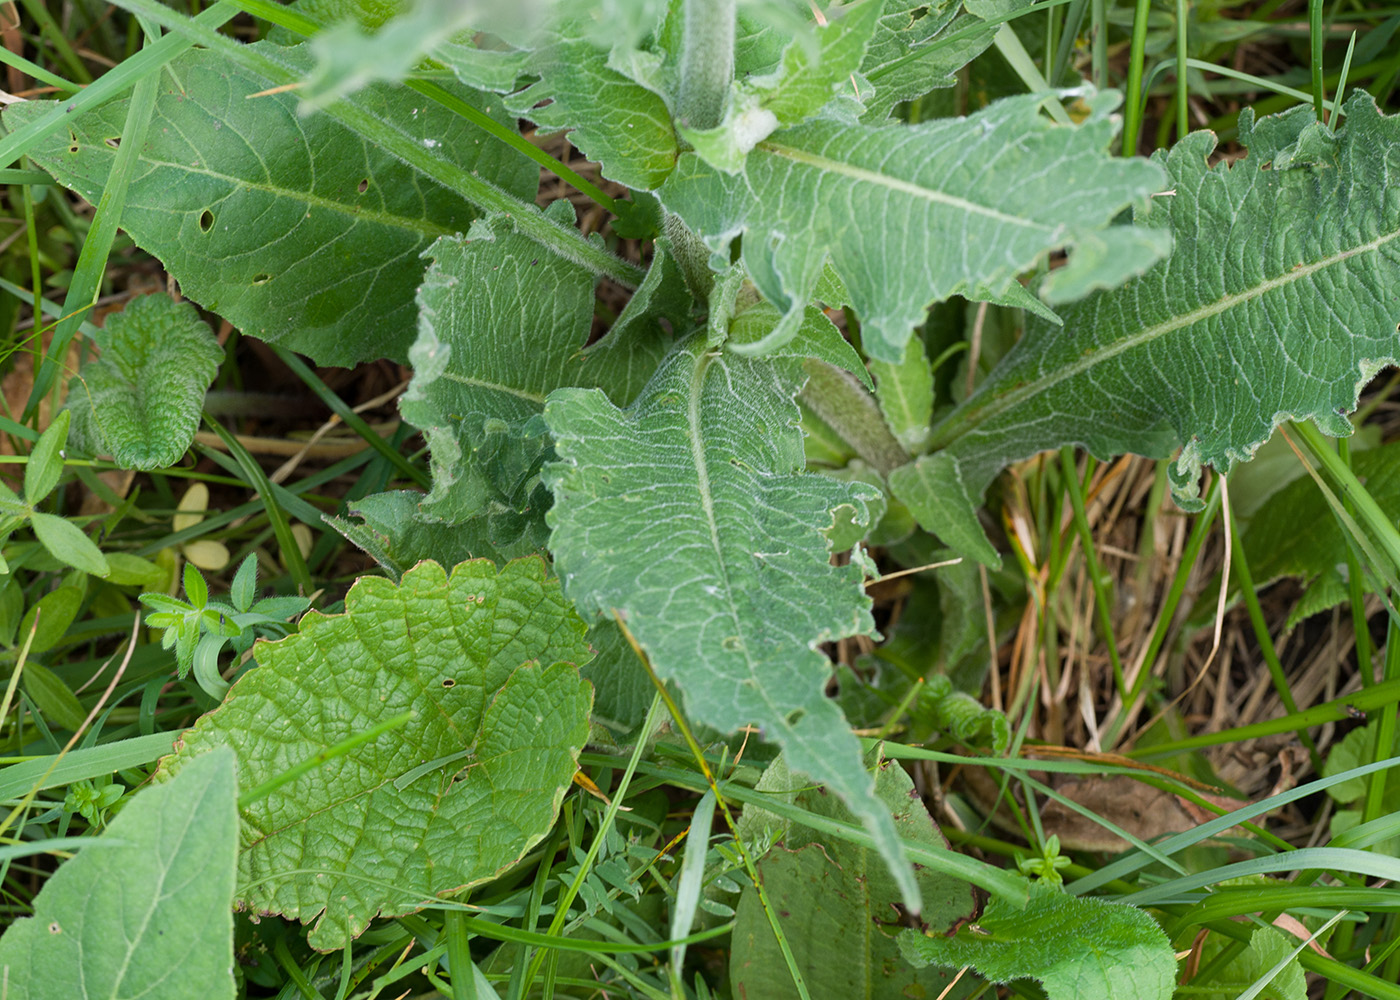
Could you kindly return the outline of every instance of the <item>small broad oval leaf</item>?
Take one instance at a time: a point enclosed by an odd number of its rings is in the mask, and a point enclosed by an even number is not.
[[[176,775],[193,760],[219,746],[231,746],[238,757],[241,788],[250,790],[393,715],[412,710],[416,719],[345,756],[336,757],[243,809],[238,899],[245,907],[310,922],[309,943],[322,950],[338,949],[378,914],[409,913],[433,898],[490,879],[520,858],[552,825],[587,735],[591,692],[574,666],[590,657],[583,627],[538,557],[509,563],[500,572],[486,559],[463,563],[449,575],[437,563],[424,562],[405,573],[399,585],[378,577],[362,577],[348,593],[343,615],[307,614],[297,635],[257,647],[259,665],[236,682],[223,704],[184,735],[177,754],[164,760],[159,775]]]
[[[212,332],[193,307],[162,295],[146,295],[133,300],[124,310],[108,318],[100,341],[101,357],[85,366],[69,386],[69,404],[75,415],[75,431],[82,428],[92,451],[110,454],[120,467],[145,470],[175,465],[190,445],[199,424],[205,394],[224,356]]]

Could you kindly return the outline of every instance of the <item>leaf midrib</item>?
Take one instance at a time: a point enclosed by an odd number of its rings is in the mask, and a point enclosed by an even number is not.
[[[933,449],[945,448],[963,434],[1022,404],[1028,399],[1119,355],[1170,334],[1221,314],[1360,254],[1373,252],[1400,237],[1399,229],[1372,240],[1321,259],[1311,264],[1299,265],[1281,275],[1266,280],[1242,292],[1226,295],[1206,305],[1173,317],[1076,358],[1072,363],[1058,368],[962,414],[950,414],[941,432],[936,428],[930,444]]]
[[[1010,215],[994,208],[876,171],[775,142],[765,140],[757,145],[763,151],[830,173],[846,177],[856,182],[872,184],[905,195],[1025,229],[1049,233],[1055,231],[1056,227],[1018,216]]]
[[[143,156],[141,162],[157,168],[169,169],[183,174],[200,176],[246,190],[258,192],[303,203],[314,208],[318,208],[339,214],[352,221],[366,221],[434,238],[441,236],[455,235],[458,231],[419,219],[375,210],[368,210],[332,200],[326,197],[267,184],[262,184],[205,168],[199,168],[169,161],[151,159]],[[223,200],[224,196],[210,199],[211,203]]]

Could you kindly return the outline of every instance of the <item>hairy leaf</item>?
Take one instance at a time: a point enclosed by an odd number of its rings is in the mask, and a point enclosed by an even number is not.
[[[212,51],[197,48],[173,60],[164,71],[146,143],[128,191],[122,225],[136,243],[162,260],[187,296],[252,335],[307,354],[323,364],[347,365],[377,357],[405,358],[414,330],[414,293],[426,266],[419,256],[437,237],[465,231],[477,213],[461,196],[429,180],[325,114],[300,118],[294,92],[248,98],[271,87],[272,82]],[[373,85],[356,96],[356,104],[447,160],[481,174],[521,198],[532,202],[539,178],[535,165],[455,114],[403,88]],[[126,99],[69,119],[68,127],[32,148],[30,156],[59,180],[95,204],[106,181],[126,116]],[[28,102],[5,108],[4,122],[11,130],[49,111],[44,103]],[[262,43],[253,48],[305,69],[310,64],[303,47],[284,49]],[[463,90],[458,96],[512,125],[499,102]]]
[[[913,996],[939,997],[955,973],[941,969],[915,969],[901,958],[895,939],[901,927],[898,890],[882,862],[866,849],[834,838],[818,841],[811,830],[750,807],[740,825],[745,834],[763,825],[784,838],[759,861],[759,873],[813,1000],[901,1000]],[[729,970],[738,995],[773,1000],[798,995],[755,888],[746,885],[737,908]],[[876,792],[902,836],[922,845],[945,850],[948,845],[924,807],[910,778],[898,764],[881,760],[877,749],[866,757],[876,769]],[[925,904],[919,923],[939,933],[973,917],[978,911],[974,890],[967,882],[922,868],[917,875]],[[848,822],[853,819],[843,805],[788,770],[782,756],[767,768],[757,788],[817,814]]]
[[[317,949],[338,949],[379,913],[407,914],[435,896],[488,880],[516,861],[550,829],[587,733],[590,693],[573,665],[589,658],[583,627],[538,558],[511,562],[499,571],[487,560],[462,563],[449,576],[437,563],[423,562],[406,573],[398,586],[383,578],[363,577],[350,589],[343,615],[308,614],[294,636],[260,647],[259,666],[236,682],[223,705],[185,734],[178,754],[163,761],[161,774],[173,775],[214,747],[232,746],[238,756],[241,786],[251,789],[397,713],[412,710],[416,719],[347,755],[335,758],[243,809],[238,899],[250,909],[316,922],[307,939]]]
[[[211,330],[192,306],[161,295],[145,295],[132,300],[125,309],[107,319],[100,341],[101,357],[85,365],[69,385],[69,406],[75,413],[74,436],[93,452],[110,454],[118,466],[144,470],[174,466],[191,444],[199,424],[205,394],[225,356]]]
[[[833,788],[870,829],[887,860],[896,866],[906,900],[918,897],[886,810],[875,797],[855,740],[839,710],[822,692],[831,667],[816,644],[874,630],[858,569],[831,566],[824,534],[838,508],[854,510],[863,522],[875,490],[802,473],[803,452],[794,395],[805,379],[796,359],[750,359],[706,351],[702,333],[672,352],[632,407],[621,411],[600,390],[562,389],[550,395],[544,414],[561,461],[545,469],[556,502],[549,515],[551,546],[567,592],[585,616],[619,616],[648,654],[659,676],[677,682],[694,719],[727,731],[752,722],[785,750],[792,765]]]
[[[874,125],[885,121],[900,102],[918,98],[933,90],[955,85],[955,73],[992,44],[997,28],[971,13],[957,18],[961,4],[956,0],[944,0],[932,4],[916,0],[884,0],[883,11],[859,70],[866,83],[860,87],[861,99],[867,109],[861,118]]]
[[[1138,214],[1138,224],[1170,232],[1176,244],[1171,256],[1118,290],[1101,292],[1063,311],[1063,330],[1032,319],[1024,338],[969,399],[932,431],[943,460],[957,463],[966,494],[959,499],[896,489],[929,529],[940,533],[966,513],[1002,466],[1043,449],[1078,443],[1102,458],[1128,451],[1159,458],[1182,446],[1170,469],[1173,492],[1186,509],[1199,509],[1198,479],[1205,464],[1224,470],[1252,454],[1285,419],[1312,419],[1329,435],[1348,435],[1359,390],[1377,371],[1400,358],[1400,117],[1382,115],[1368,95],[1360,91],[1348,101],[1346,125],[1333,135],[1305,106],[1255,122],[1247,111],[1241,118],[1241,139],[1250,149],[1244,160],[1207,166],[1216,138],[1196,132],[1157,158],[1169,173],[1172,192]]]
[[[1122,208],[1161,188],[1161,171],[1148,163],[1110,157],[1106,150],[1118,126],[1111,114],[1117,95],[1106,93],[1090,98],[1091,114],[1080,127],[1055,126],[1038,114],[1039,95],[1003,100],[965,119],[942,119],[911,127],[883,128],[818,121],[774,133],[749,153],[743,176],[729,176],[686,153],[659,193],[662,201],[720,252],[741,235],[743,259],[759,291],[787,314],[788,321],[760,351],[792,335],[829,259],[862,321],[862,344],[869,357],[898,363],[911,331],[930,304],[954,294],[982,298],[998,296],[1019,272],[1109,223]]]
[[[1130,906],[1072,896],[1061,889],[1033,882],[1028,906],[1021,911],[997,897],[991,900],[985,915],[973,926],[961,928],[953,937],[907,930],[897,939],[905,958],[917,965],[932,964],[954,968],[970,966],[981,976],[999,984],[1030,977],[1043,984],[1049,1000],[1116,1000],[1125,996],[1145,1000],[1167,1000],[1173,995],[1176,963],[1171,945],[1159,925],[1144,911]]]
[[[144,789],[114,818],[104,834],[57,870],[35,899],[33,916],[16,920],[0,940],[0,967],[9,1000],[37,1000],[60,997],[81,1000],[182,1000],[192,997],[230,1000],[235,996],[232,913],[237,847],[236,781],[233,754],[223,749],[193,764],[177,781]]]
[[[429,251],[433,260],[419,293],[419,336],[410,353],[416,374],[399,404],[404,418],[424,431],[432,453],[433,489],[420,505],[424,520],[470,525],[472,555],[508,558],[542,550],[545,540],[544,514],[551,500],[537,475],[552,451],[541,415],[547,394],[562,386],[600,387],[619,403],[626,403],[640,390],[669,345],[670,338],[648,306],[668,311],[678,323],[690,301],[675,289],[682,281],[663,246],[635,299],[636,309],[625,312],[608,336],[586,350],[593,310],[594,275],[513,232],[509,220],[497,218],[474,225],[468,237],[441,238]],[[557,203],[551,213],[572,215],[567,203]]]

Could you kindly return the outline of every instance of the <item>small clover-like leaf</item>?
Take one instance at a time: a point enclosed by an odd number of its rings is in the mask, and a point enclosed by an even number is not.
[[[36,512],[31,515],[31,523],[38,540],[49,553],[65,564],[96,576],[105,577],[110,570],[103,554],[96,544],[78,527],[62,516]]]
[[[25,469],[24,482],[25,499],[31,505],[36,505],[52,492],[62,474],[64,464],[62,451],[68,438],[71,416],[67,411],[61,411],[40,437],[31,452]]]
[[[295,636],[259,647],[258,667],[239,678],[221,708],[203,717],[158,773],[172,776],[215,747],[231,746],[238,757],[242,786],[251,789],[396,713],[414,712],[416,721],[310,772],[244,808],[238,899],[250,909],[315,922],[308,939],[318,949],[337,949],[378,914],[408,914],[430,899],[489,879],[519,859],[551,827],[586,737],[591,694],[574,665],[590,657],[583,626],[538,558],[511,562],[498,572],[488,560],[463,563],[449,575],[435,563],[422,563],[405,573],[399,585],[378,577],[362,577],[348,593],[343,615],[307,615]]]

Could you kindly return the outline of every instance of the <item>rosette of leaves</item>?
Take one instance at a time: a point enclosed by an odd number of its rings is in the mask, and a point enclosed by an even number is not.
[[[490,879],[523,856],[551,827],[587,734],[591,692],[574,665],[589,658],[585,629],[538,558],[510,562],[499,571],[487,560],[465,562],[449,573],[428,561],[406,572],[399,584],[377,577],[361,577],[347,596],[343,615],[307,614],[294,636],[258,647],[259,666],[238,679],[220,708],[203,717],[159,768],[158,777],[171,777],[214,748],[228,745],[237,757],[241,789],[252,790],[400,713],[413,713],[412,721],[298,776],[241,809],[242,828],[237,899],[245,907],[312,923],[308,940],[317,949],[334,950],[362,931],[375,915],[410,913],[429,900]]]

